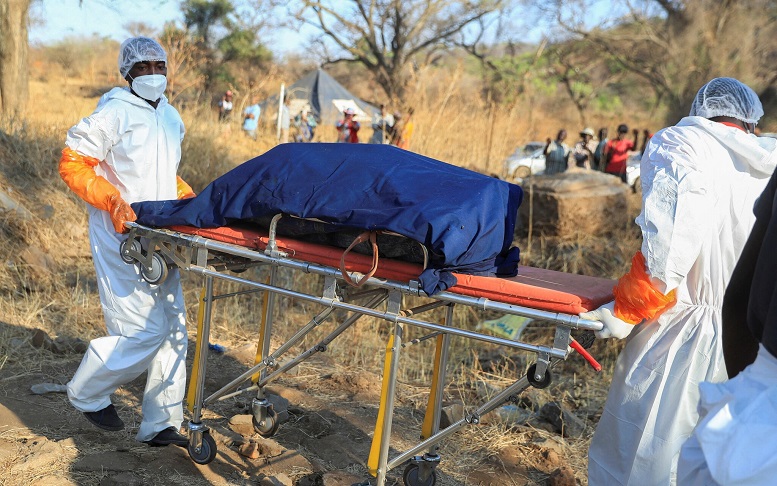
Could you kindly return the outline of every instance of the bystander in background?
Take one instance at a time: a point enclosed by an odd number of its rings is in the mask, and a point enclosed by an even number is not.
[[[251,100],[251,105],[245,108],[244,113],[243,127],[242,127],[245,134],[254,140],[257,140],[257,135],[258,121],[261,114],[261,108],[258,102],[258,96],[254,95]]]
[[[570,153],[570,149],[564,142],[567,136],[567,131],[564,129],[560,129],[555,140],[548,138],[543,152],[545,156],[546,163],[545,174],[550,175],[565,172],[568,167],[568,160]]]
[[[390,131],[395,122],[394,118],[391,114],[387,112],[385,105],[381,103],[380,108],[380,113],[376,115],[372,123],[373,133],[369,143],[376,144],[386,144],[390,142]]]
[[[627,161],[630,153],[636,149],[638,134],[638,129],[633,129],[633,140],[629,140],[625,138],[629,130],[627,125],[622,124],[618,126],[616,138],[611,140],[606,144],[604,152],[604,159],[606,162],[605,172],[610,174],[619,176],[624,183],[627,181],[626,176],[626,171]]]
[[[358,132],[360,128],[359,122],[354,119],[355,111],[351,108],[346,108],[343,113],[344,117],[335,124],[338,131],[338,137],[337,142],[342,143],[359,143]]]
[[[414,124],[412,117],[414,109],[410,108],[406,116],[404,116],[399,112],[394,112],[394,124],[391,130],[391,144],[404,149],[409,150],[410,142],[414,129]]]
[[[592,128],[588,127],[579,133],[581,138],[575,145],[570,156],[570,161],[575,164],[576,167],[590,169],[594,168],[593,161],[593,155],[596,148],[596,143],[594,140],[594,132]]]
[[[604,150],[606,145],[608,141],[608,129],[604,127],[600,128],[598,136],[598,141],[593,157],[594,165],[593,169],[600,171],[605,171]]]

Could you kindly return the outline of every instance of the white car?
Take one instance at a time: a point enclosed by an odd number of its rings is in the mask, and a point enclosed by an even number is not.
[[[629,157],[627,161],[626,174],[627,183],[635,193],[641,193],[640,164],[642,156],[641,153],[635,153]]]
[[[543,153],[545,145],[543,142],[530,142],[525,145],[520,147],[504,161],[506,180],[521,184],[522,180],[532,175],[544,174],[545,168],[545,157]],[[641,191],[640,172],[641,153],[635,153],[628,158],[626,172],[626,181],[635,193]]]
[[[543,151],[545,146],[545,142],[530,142],[516,149],[514,153],[507,158],[504,163],[505,169],[505,173],[507,180],[522,179],[534,174],[544,173],[545,167],[545,158]]]

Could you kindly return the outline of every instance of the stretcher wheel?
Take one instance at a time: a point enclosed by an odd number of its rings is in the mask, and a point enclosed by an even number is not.
[[[272,437],[277,431],[279,427],[278,414],[272,408],[268,408],[266,411],[264,420],[260,421],[257,420],[256,416],[252,417],[252,421],[255,432],[264,437]]]
[[[160,284],[165,280],[168,274],[168,269],[165,260],[159,254],[155,253],[151,257],[151,268],[147,268],[143,265],[141,265],[141,276],[150,284]]]
[[[405,486],[435,486],[437,480],[436,470],[432,470],[426,480],[419,479],[420,467],[417,463],[410,463],[405,469],[403,475],[403,481]]]
[[[550,370],[546,368],[545,374],[542,380],[537,381],[535,377],[536,367],[536,363],[529,367],[527,374],[527,379],[532,386],[536,388],[541,389],[545,388],[550,385],[552,380],[552,376]]]
[[[191,443],[186,447],[191,458],[195,463],[204,465],[210,463],[215,458],[217,451],[217,446],[215,440],[211,437],[209,433],[203,433],[201,446],[198,452]]]
[[[140,242],[134,239],[130,239],[128,238],[121,242],[119,250],[121,259],[128,264],[132,264],[135,262],[135,258],[129,253],[139,253],[141,250]]]

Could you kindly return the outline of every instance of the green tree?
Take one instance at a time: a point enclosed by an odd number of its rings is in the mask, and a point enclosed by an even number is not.
[[[181,4],[181,9],[184,16],[184,21],[186,26],[200,41],[205,46],[210,48],[214,47],[213,30],[227,21],[228,15],[234,11],[234,6],[230,0],[184,0]]]
[[[204,61],[201,65],[205,90],[212,90],[218,81],[230,85],[234,84],[237,72],[250,72],[263,67],[266,63],[272,60],[272,54],[260,40],[260,36],[271,27],[270,19],[274,9],[281,0],[247,0],[241,1],[219,0],[185,0],[182,5],[186,27],[193,37],[193,42],[199,47],[199,51]]]

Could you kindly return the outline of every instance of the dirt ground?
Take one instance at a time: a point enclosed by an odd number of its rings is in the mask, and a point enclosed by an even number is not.
[[[322,355],[300,366],[267,388],[289,415],[273,438],[264,438],[254,433],[250,417],[252,392],[216,403],[205,410],[204,419],[218,445],[217,457],[209,465],[194,464],[185,449],[174,446],[152,448],[133,440],[139,424],[144,375],[114,394],[113,401],[127,428],[120,432],[106,432],[95,427],[70,406],[65,393],[33,394],[30,386],[41,383],[66,383],[75,371],[82,355],[78,352],[53,352],[33,346],[31,342],[16,342],[16,351],[41,358],[31,365],[29,360],[5,363],[0,376],[0,472],[0,484],[63,485],[98,485],[197,484],[326,486],[376,483],[365,468],[379,404],[380,376],[369,371],[345,369]],[[577,393],[583,385],[587,371],[574,382],[565,379],[554,392],[577,398],[581,408],[575,412],[587,422],[583,434],[578,439],[565,438],[542,423],[508,424],[487,420],[458,432],[441,446],[442,463],[437,471],[439,485],[515,485],[540,484],[563,485],[585,484],[585,463],[580,463],[594,424],[597,403],[587,403],[584,397],[595,393]],[[399,384],[391,444],[391,457],[417,443],[428,391],[411,384]],[[209,354],[205,393],[212,392],[241,373],[254,359],[255,344],[235,344],[222,354]],[[573,378],[575,368],[585,368],[581,361],[561,363],[565,368],[558,374]],[[402,484],[403,466],[389,471],[387,484]],[[528,401],[541,399],[530,388]]]

